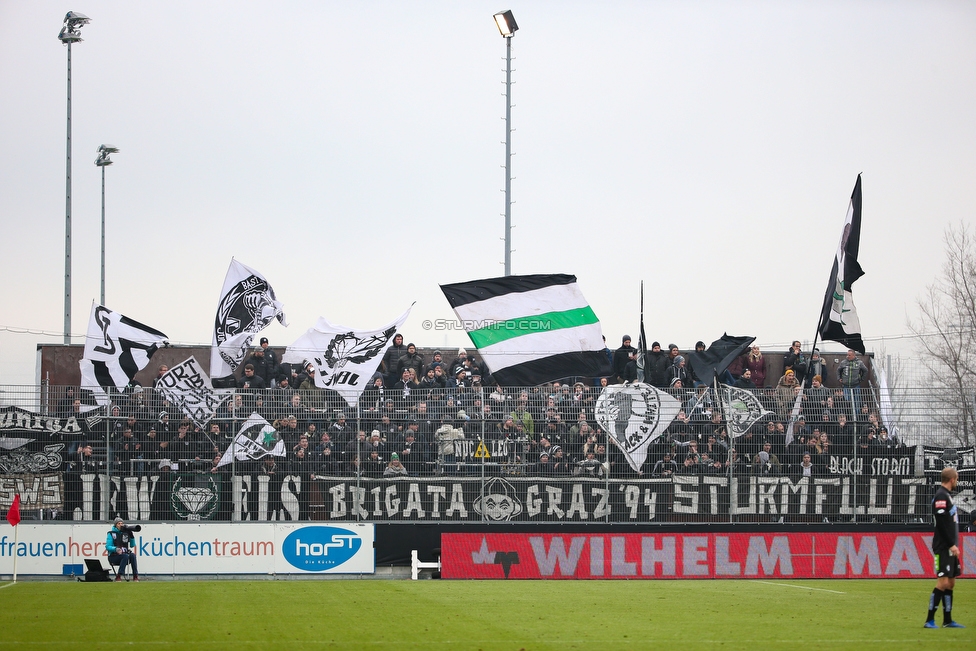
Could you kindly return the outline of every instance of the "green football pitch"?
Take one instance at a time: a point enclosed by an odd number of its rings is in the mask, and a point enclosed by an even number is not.
[[[0,586],[0,647],[24,649],[161,648],[192,649],[470,649],[603,649],[698,648],[751,649],[976,649],[976,591],[970,591],[964,579],[957,584],[955,618],[973,628],[923,630],[924,610],[935,581],[914,580],[716,581],[423,581],[349,580],[210,581],[144,581],[137,583],[19,582]]]

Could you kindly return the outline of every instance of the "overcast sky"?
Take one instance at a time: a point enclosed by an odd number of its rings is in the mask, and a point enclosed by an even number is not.
[[[421,346],[468,344],[460,331],[424,331],[422,322],[454,317],[437,285],[503,275],[504,43],[491,14],[511,8],[521,28],[514,37],[513,273],[575,273],[613,348],[625,332],[637,336],[640,280],[647,282],[645,320],[648,337],[685,348],[729,334],[754,335],[768,349],[812,337],[855,177],[863,173],[862,277],[853,290],[869,351],[907,332],[906,317],[939,270],[946,224],[972,221],[976,208],[976,3],[967,1],[709,2],[246,2],[5,1],[0,4],[0,207],[5,243],[0,260],[0,384],[32,383],[36,344],[62,342],[65,200],[66,49],[56,38],[68,9],[92,17],[73,51],[73,333],[80,344],[99,288],[100,171],[93,163],[101,142],[121,148],[107,172],[107,306],[163,331],[178,343],[209,344],[218,294],[232,256],[265,274],[285,306],[290,328],[274,323],[265,332],[275,346],[291,344],[321,315],[336,324],[373,328],[387,323],[416,301],[404,335]]]

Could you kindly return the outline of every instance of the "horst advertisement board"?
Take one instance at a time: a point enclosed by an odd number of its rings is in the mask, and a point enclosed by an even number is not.
[[[442,534],[442,577],[457,579],[593,579],[848,578],[934,578],[931,533],[738,533],[634,534],[578,533]],[[961,558],[964,576],[976,570],[976,534],[961,534]]]
[[[335,573],[366,574],[375,572],[374,524],[292,523],[239,523],[232,526],[206,523],[142,524],[142,531],[136,533],[133,548],[137,555],[140,574],[150,575],[221,574],[314,574]],[[103,566],[107,566],[105,543],[110,524],[55,524],[32,525],[21,523],[15,544],[13,528],[4,524],[0,529],[0,575],[11,575],[16,554],[18,575],[62,575],[83,564],[86,558],[101,558]]]

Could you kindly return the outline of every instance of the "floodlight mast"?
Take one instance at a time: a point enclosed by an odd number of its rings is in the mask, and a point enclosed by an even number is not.
[[[504,271],[505,276],[512,276],[511,263],[511,182],[512,178],[511,171],[511,83],[511,59],[511,42],[518,27],[511,9],[494,14],[494,19],[501,35],[506,39],[506,111],[505,122],[506,126],[505,155],[505,192]]]
[[[101,168],[101,258],[100,289],[100,304],[105,306],[105,288],[106,236],[105,203],[105,167],[114,164],[109,156],[113,153],[117,153],[119,149],[111,145],[101,144],[97,150],[98,156],[95,161],[95,165]]]
[[[66,139],[66,197],[65,220],[65,279],[64,302],[64,344],[70,344],[71,330],[71,181],[72,164],[71,159],[71,45],[82,41],[80,28],[90,23],[90,18],[81,13],[69,11],[64,18],[63,25],[58,37],[61,42],[67,47],[67,116]]]

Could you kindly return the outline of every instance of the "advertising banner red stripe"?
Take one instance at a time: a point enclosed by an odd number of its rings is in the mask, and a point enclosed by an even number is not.
[[[930,548],[932,534],[917,532],[900,533],[766,533],[618,534],[596,533],[442,534],[442,577],[461,579],[557,579],[796,578],[933,578],[933,555]],[[964,574],[975,568],[966,559],[976,557],[976,534],[961,534],[961,558]]]

